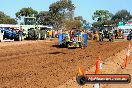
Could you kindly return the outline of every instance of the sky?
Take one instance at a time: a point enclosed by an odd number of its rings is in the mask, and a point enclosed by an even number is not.
[[[93,22],[92,17],[93,13],[97,10],[108,10],[112,13],[114,14],[118,11],[124,9],[125,9],[132,13],[132,0],[72,0],[72,1],[76,8],[75,11],[74,15],[77,16],[81,16],[89,22]],[[53,3],[54,2],[59,1],[57,0],[1,0],[0,11],[2,11],[6,14],[14,18],[15,18],[15,13],[21,9],[22,8],[27,7],[31,7],[36,10],[39,11],[48,11],[49,9],[49,5]]]

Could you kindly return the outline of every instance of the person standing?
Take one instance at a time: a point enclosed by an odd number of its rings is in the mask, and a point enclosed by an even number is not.
[[[52,30],[49,31],[49,37],[51,41],[52,39]]]
[[[20,27],[20,30],[18,31],[19,35],[19,41],[22,41],[23,34],[24,28],[23,30],[21,25]]]

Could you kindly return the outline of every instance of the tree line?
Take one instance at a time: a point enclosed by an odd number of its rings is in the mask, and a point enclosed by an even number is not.
[[[38,24],[47,25],[51,25],[55,28],[65,28],[69,29],[74,28],[86,28],[86,25],[87,21],[81,16],[74,17],[74,12],[76,7],[75,6],[72,2],[71,0],[61,0],[53,3],[49,6],[49,10],[47,11],[41,11],[39,12],[31,8],[32,7],[24,8],[20,9],[15,15],[16,15],[16,18],[20,20],[21,19],[24,17],[32,17],[32,16],[36,17]],[[107,10],[97,10],[93,13],[92,18],[95,22],[91,25],[94,27],[100,27],[104,25],[110,25],[117,26],[118,22],[121,21],[127,21],[131,19],[132,19],[132,16],[129,11],[125,10],[121,10],[114,14]],[[0,23],[3,24],[16,24],[17,22],[17,20],[8,16],[2,12],[0,12]]]
[[[118,26],[118,24],[120,21],[124,22],[128,21],[132,19],[132,14],[131,16],[130,12],[126,11],[128,10],[123,9],[121,10],[120,10],[114,14],[113,14],[107,10],[96,10],[93,15],[92,17],[94,21],[95,19],[95,21],[92,25],[95,27],[101,27],[105,25],[109,25],[110,27],[110,25],[114,26]]]
[[[18,22],[13,18],[12,18],[4,13],[5,12],[0,11],[0,24],[16,24]]]

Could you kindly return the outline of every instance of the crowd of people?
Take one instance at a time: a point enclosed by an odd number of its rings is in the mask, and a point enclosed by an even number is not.
[[[93,30],[88,32],[89,38],[89,39],[94,40],[100,40],[100,37],[110,39],[111,38],[116,39],[120,38],[124,38],[123,33],[123,31],[119,29],[113,29],[103,28],[105,29],[101,28],[99,29],[93,29]]]

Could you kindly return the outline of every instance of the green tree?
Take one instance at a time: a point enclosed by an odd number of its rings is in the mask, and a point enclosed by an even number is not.
[[[39,12],[39,13],[36,17],[38,22],[40,23],[38,24],[48,25],[52,25],[53,23],[51,17],[51,13],[50,15],[49,11],[43,11]]]
[[[61,0],[59,1],[58,1],[50,5],[49,10],[50,13],[52,18],[51,17],[53,24],[54,27],[59,27],[63,26],[65,19],[65,18],[68,12],[69,14],[71,12],[72,14],[75,8],[75,6],[73,5],[71,0]]]
[[[20,17],[25,17],[29,16],[30,17],[34,15],[38,14],[38,12],[30,7],[26,8],[22,8],[20,11],[16,12],[16,17],[20,19],[22,18]]]
[[[70,11],[66,13],[65,12],[64,19],[67,20],[72,20],[74,16],[74,11]]]
[[[104,26],[103,25],[103,23],[98,21],[99,22],[95,22],[91,25],[96,28]]]
[[[86,24],[87,22],[85,19],[84,20],[82,16],[78,16],[73,18],[76,20],[79,20],[81,24],[81,28],[83,25],[83,28],[86,28]]]
[[[82,27],[82,23],[78,20],[65,20],[65,28],[68,29],[76,28],[79,29]]]
[[[118,24],[119,21],[127,21],[131,19],[132,19],[132,15],[130,14],[131,13],[126,10],[120,10],[112,17],[112,21],[113,20],[117,22],[116,24]]]
[[[105,25],[111,25],[112,23],[111,19],[113,15],[112,13],[111,13],[107,10],[96,10],[93,15],[92,17],[94,21],[95,20],[98,22],[94,22],[92,25],[95,27],[101,27]]]
[[[95,20],[96,20],[100,22],[111,19],[111,18],[113,14],[111,13],[107,10],[96,10],[93,15],[92,17],[94,21]]]
[[[16,20],[15,19],[10,17],[11,16],[7,16],[6,14],[3,14],[5,13],[0,11],[0,24],[17,24]]]
[[[83,21],[83,17],[81,16],[77,16],[79,17],[74,17],[75,20],[78,20]]]

